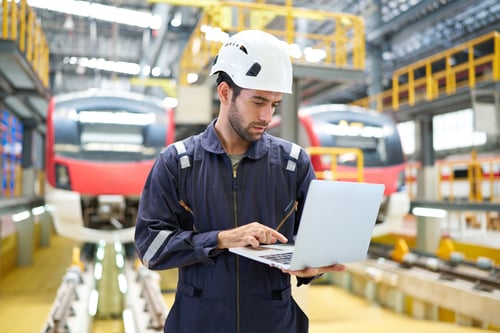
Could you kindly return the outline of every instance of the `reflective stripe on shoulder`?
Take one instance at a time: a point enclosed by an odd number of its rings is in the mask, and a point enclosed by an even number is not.
[[[286,169],[290,171],[295,171],[296,167],[296,162],[298,159],[300,152],[300,146],[294,143],[292,143],[290,153],[290,158],[288,161]]]
[[[149,264],[150,260],[151,260],[168,237],[173,231],[168,231],[164,230],[159,232],[150,245],[144,255],[142,261],[144,266],[148,268],[149,268]]]
[[[187,154],[186,149],[184,142],[180,141],[174,143],[175,149],[176,149],[179,156],[180,163],[181,169],[183,169],[189,167],[190,167],[190,163],[189,158]]]

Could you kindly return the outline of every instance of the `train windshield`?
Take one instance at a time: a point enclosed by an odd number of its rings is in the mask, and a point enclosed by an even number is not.
[[[96,106],[80,108],[74,105],[67,105],[61,104],[56,107],[53,117],[54,133],[54,153],[60,156],[82,160],[113,162],[151,160],[159,153],[166,143],[166,110],[150,108],[150,111],[138,110],[116,106]]]
[[[390,119],[378,116],[354,112],[349,112],[337,111],[335,112],[324,112],[310,114],[313,121],[313,130],[316,134],[319,146],[330,147],[358,148],[362,150],[365,166],[371,167],[395,165],[403,163],[404,159],[399,136],[396,126]],[[342,165],[355,165],[356,161],[355,154],[348,153],[340,155],[337,162]]]

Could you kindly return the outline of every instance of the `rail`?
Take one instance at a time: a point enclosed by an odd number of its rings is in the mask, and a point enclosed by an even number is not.
[[[435,321],[452,322],[461,325],[496,329],[500,324],[498,309],[500,305],[500,277],[498,273],[499,267],[494,265],[494,253],[491,258],[479,257],[474,262],[469,253],[457,252],[450,238],[443,238],[435,253],[411,249],[403,238],[399,238],[394,245],[371,241],[367,261],[348,264],[345,272],[338,275],[331,275],[332,282],[355,294],[366,297],[369,301],[397,312],[417,318]]]
[[[2,0],[2,7],[0,19],[1,29],[0,40],[8,40],[16,42],[20,51],[25,57],[40,80],[46,89],[49,84],[49,49],[48,44],[42,29],[41,23],[36,19],[36,15],[33,9],[27,4],[27,0],[14,1],[12,0]]]
[[[310,156],[329,157],[330,170],[316,170],[315,172],[317,177],[322,179],[343,180],[355,180],[361,183],[364,179],[364,159],[362,150],[357,148],[320,147],[309,147],[305,149]],[[354,172],[351,167],[338,166],[338,157],[345,154],[351,154],[355,156],[356,164]]]
[[[204,12],[189,39],[181,57],[179,81],[181,85],[188,85],[188,74],[206,72],[208,66],[217,53],[222,43],[229,33],[233,33],[246,29],[260,29],[271,33],[290,44],[290,50],[293,63],[307,63],[311,54],[316,55],[315,63],[342,68],[349,68],[363,70],[365,66],[365,56],[364,21],[360,17],[344,13],[338,13],[294,7],[291,0],[287,0],[285,5],[276,5],[263,2],[199,1],[193,1],[191,5],[205,7]],[[297,19],[305,25],[312,24],[332,27],[328,33],[313,33],[301,30],[296,24]],[[149,0],[148,2],[179,3],[175,0]]]
[[[149,315],[150,321],[148,327],[154,330],[163,331],[165,319],[168,311],[165,304],[163,298],[158,282],[143,266],[143,270],[139,274],[140,281],[142,288],[142,296],[145,300],[145,311],[147,311]]]
[[[375,109],[381,112],[388,110],[397,111],[404,105],[412,106],[420,102],[428,102],[439,98],[444,95],[451,95],[456,93],[458,87],[468,87],[472,89],[480,82],[487,81],[500,81],[500,32],[493,31],[484,35],[396,70],[392,76],[392,89],[354,101],[352,104]],[[489,49],[493,49],[493,53],[483,54]],[[468,54],[466,60],[461,56],[464,52]]]
[[[72,306],[74,301],[78,298],[77,291],[77,287],[81,282],[81,273],[79,268],[70,268],[64,277],[63,281],[58,289],[55,301],[54,301],[47,320],[42,330],[42,333],[63,333],[68,332],[68,326],[67,321],[70,316],[74,315]]]
[[[454,251],[450,252],[447,259],[443,258],[437,250],[435,255],[405,248],[405,243],[401,238],[394,247],[382,243],[372,242],[368,251],[369,257],[375,259],[382,258],[398,262],[403,267],[407,268],[418,267],[429,271],[441,273],[443,279],[450,280],[462,280],[474,283],[474,289],[490,292],[496,290],[500,290],[500,276],[497,274],[499,267],[495,266],[493,259],[482,257],[475,262],[466,259],[463,253]],[[394,254],[402,251],[398,256]],[[441,244],[447,240],[443,240]],[[399,248],[403,246],[403,250]]]

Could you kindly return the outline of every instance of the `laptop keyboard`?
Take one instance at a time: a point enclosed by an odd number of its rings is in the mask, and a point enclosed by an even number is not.
[[[270,260],[285,264],[289,264],[291,261],[292,256],[292,252],[284,252],[286,253],[282,253],[267,255],[262,255],[262,257]]]

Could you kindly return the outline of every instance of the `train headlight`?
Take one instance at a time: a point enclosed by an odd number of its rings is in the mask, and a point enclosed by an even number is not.
[[[68,168],[65,166],[60,164],[56,164],[55,166],[56,170],[55,169],[56,175],[56,187],[59,188],[67,189],[71,189],[71,185],[69,175]]]

